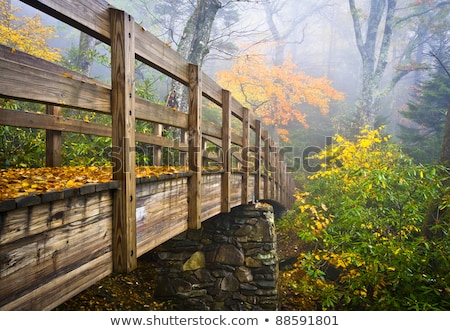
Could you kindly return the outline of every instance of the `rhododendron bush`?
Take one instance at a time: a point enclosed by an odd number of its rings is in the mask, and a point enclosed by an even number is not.
[[[281,224],[281,229],[295,229],[302,241],[309,243],[309,248],[301,253],[294,268],[284,275],[283,286],[298,293],[294,300],[299,309],[413,310],[447,310],[450,305],[450,266],[448,258],[450,251],[448,234],[449,226],[448,216],[444,213],[448,199],[448,189],[443,183],[449,173],[441,167],[416,165],[393,144],[377,130],[364,129],[354,141],[336,135],[333,145],[316,156],[322,163],[321,170],[310,176],[304,191],[297,193],[298,210]],[[431,238],[424,235],[424,221],[431,202],[437,199],[441,201],[435,212],[438,217],[432,230],[435,235]]]

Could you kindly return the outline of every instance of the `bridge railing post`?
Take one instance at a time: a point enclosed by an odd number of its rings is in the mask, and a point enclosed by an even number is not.
[[[188,182],[188,227],[191,229],[200,229],[201,225],[201,214],[202,164],[202,132],[201,128],[202,116],[202,74],[198,65],[189,64],[189,103],[188,126],[188,166],[191,173]]]
[[[269,175],[270,163],[270,137],[268,136],[268,132],[265,130],[263,131],[264,149],[264,199],[269,199],[270,197],[270,179]]]
[[[137,268],[136,225],[136,189],[135,166],[135,110],[134,67],[135,59],[134,36],[134,19],[124,12],[116,9],[110,9],[111,41],[111,95],[113,179],[120,183],[120,188],[114,192],[114,200],[112,228],[113,241],[112,245],[113,261],[113,269],[117,272],[129,272]]]
[[[259,120],[255,120],[255,187],[254,185],[255,201],[260,200],[261,180],[261,140],[262,136],[261,127],[261,121]]]
[[[231,212],[231,164],[232,160],[231,159],[231,93],[226,90],[222,90],[222,144],[223,166],[223,172],[221,178],[221,212],[226,213]]]
[[[270,199],[275,199],[276,178],[275,173],[276,175],[276,162],[274,152],[275,151],[272,138],[269,138],[269,162],[270,182]]]
[[[242,170],[243,170],[242,179],[241,204],[247,204],[249,201],[249,171],[250,167],[249,162],[249,136],[250,132],[249,117],[249,108],[243,108],[243,115],[242,124],[243,128],[242,143],[242,161],[243,159]]]
[[[61,166],[62,162],[62,131],[54,130],[46,130],[46,167],[56,167]],[[46,113],[49,115],[60,116],[62,115],[62,111],[61,107],[52,105],[46,105]]]

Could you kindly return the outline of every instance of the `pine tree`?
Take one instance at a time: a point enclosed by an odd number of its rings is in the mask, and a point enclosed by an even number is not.
[[[441,150],[441,143],[443,138],[445,122],[445,118],[450,98],[450,80],[446,73],[441,70],[433,74],[419,86],[414,96],[414,100],[407,104],[408,108],[400,113],[415,125],[401,125],[401,133],[399,136],[403,143],[405,151],[419,163],[434,163],[439,161]]]

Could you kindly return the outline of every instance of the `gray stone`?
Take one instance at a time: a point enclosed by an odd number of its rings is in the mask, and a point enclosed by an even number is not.
[[[214,280],[214,279],[208,270],[204,269],[199,269],[194,272],[194,274],[200,282],[205,283],[213,282]]]
[[[201,290],[194,290],[186,292],[177,292],[176,295],[182,298],[186,298],[199,297],[205,296],[207,293],[208,292],[204,289],[199,289]]]
[[[232,265],[239,266],[244,264],[244,256],[243,252],[233,245],[227,244],[221,246],[220,247],[217,254],[215,259],[217,263]]]
[[[240,285],[240,289],[242,290],[251,291],[255,291],[259,288],[256,286],[252,285],[248,283],[242,283]]]
[[[258,287],[266,289],[271,289],[276,288],[277,285],[275,281],[261,280],[262,281],[257,281],[256,284]]]
[[[253,228],[252,226],[248,225],[244,225],[234,232],[234,235],[237,236],[246,236],[252,232]]]
[[[233,292],[238,290],[240,285],[239,280],[231,274],[230,274],[226,276],[225,276],[220,283],[220,289],[223,291],[229,292]]]
[[[253,280],[253,276],[251,270],[244,266],[241,266],[235,270],[235,275],[240,282],[245,283],[250,282]]]
[[[261,267],[262,265],[263,264],[259,261],[251,257],[247,257],[246,259],[245,257],[245,266],[252,268]]]
[[[250,241],[263,242],[272,242],[272,235],[271,226],[268,225],[266,221],[258,221],[255,225],[254,231],[248,236],[248,240]]]

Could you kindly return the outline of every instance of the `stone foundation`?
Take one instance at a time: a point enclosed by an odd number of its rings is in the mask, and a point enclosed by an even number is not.
[[[160,278],[154,295],[161,299],[172,301],[176,310],[278,310],[278,293],[277,289],[278,273],[278,259],[276,249],[276,237],[274,223],[273,209],[271,205],[262,203],[250,204],[234,208],[231,213],[218,215],[202,223],[202,230],[189,230],[181,234],[156,248],[153,252],[158,260]]]

